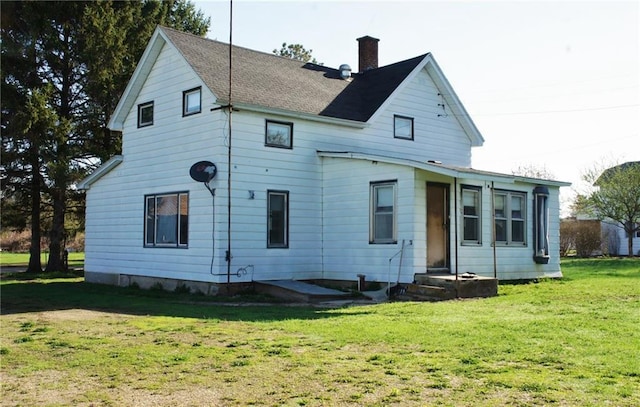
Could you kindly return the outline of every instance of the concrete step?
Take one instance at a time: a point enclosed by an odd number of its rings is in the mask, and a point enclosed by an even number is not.
[[[291,301],[314,303],[335,300],[347,299],[353,296],[351,293],[322,287],[316,285],[294,280],[272,280],[268,281],[254,281],[256,291],[263,294],[267,294],[284,300]]]

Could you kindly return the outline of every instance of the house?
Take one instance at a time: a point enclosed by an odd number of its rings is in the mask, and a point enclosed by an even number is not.
[[[628,221],[621,223],[613,219],[605,217],[601,222],[602,248],[604,253],[623,256],[634,255],[640,255],[640,227],[638,227],[638,209],[635,209],[632,203],[634,195],[628,195],[622,191],[617,191],[617,196],[630,200],[626,202],[619,202],[619,208],[614,210],[615,205],[609,205],[609,210],[616,211],[624,219],[625,217]],[[594,186],[601,187],[601,183],[608,180],[612,183],[623,183],[629,186],[634,185],[631,181],[633,176],[630,174],[640,174],[640,161],[630,161],[605,169],[595,182]],[[584,217],[589,217],[589,214],[579,214]],[[635,199],[640,199],[636,192]],[[629,209],[634,215],[630,217]],[[630,175],[622,175],[623,172]]]
[[[229,45],[158,26],[109,122],[110,129],[123,132],[122,154],[112,158],[77,185],[87,193],[85,279],[91,282],[149,285],[159,282],[167,288],[181,283],[208,293],[254,281],[276,280],[357,281],[360,274],[368,281],[412,282],[418,274],[433,273],[460,275],[467,273],[507,280],[561,276],[559,257],[559,188],[568,183],[482,171],[471,168],[472,147],[480,147],[484,140],[431,53],[378,68],[378,40],[369,36],[359,38],[359,72],[352,72],[348,64],[335,69],[233,46],[231,88],[229,92]]]

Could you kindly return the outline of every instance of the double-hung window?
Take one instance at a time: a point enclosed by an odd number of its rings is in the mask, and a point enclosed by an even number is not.
[[[511,191],[494,191],[495,236],[496,244],[515,245],[526,245],[526,193]]]
[[[481,244],[481,187],[466,186],[462,186],[462,193],[463,219],[463,244]]]
[[[186,116],[199,113],[201,112],[201,88],[200,87],[189,90],[183,92],[183,116]]]
[[[187,247],[188,243],[188,222],[189,200],[187,191],[186,192],[172,193],[149,195],[145,195],[145,204],[144,245],[147,247]]]
[[[397,240],[396,235],[396,181],[372,183],[370,183],[370,243],[375,244],[396,243]]]
[[[267,248],[288,248],[288,211],[289,191],[275,191],[269,190],[267,193],[268,198],[267,205]]]
[[[154,101],[143,103],[138,105],[138,127],[144,127],[153,125],[154,113]]]

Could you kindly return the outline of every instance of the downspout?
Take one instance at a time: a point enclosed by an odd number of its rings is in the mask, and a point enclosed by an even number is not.
[[[495,197],[494,181],[491,182],[491,205],[492,217],[491,215],[492,223],[492,235],[493,257],[493,264],[494,278],[498,279],[497,278],[497,265],[496,242],[496,238],[495,215]]]

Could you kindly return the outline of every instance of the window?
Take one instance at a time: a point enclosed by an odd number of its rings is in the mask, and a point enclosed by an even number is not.
[[[413,140],[414,138],[413,118],[395,115],[394,116],[394,138],[398,138],[402,139]]]
[[[631,229],[636,229],[635,233],[632,233],[634,236],[640,238],[640,225],[636,224],[631,225],[629,222],[626,222],[625,225],[625,238],[628,239],[629,237],[629,232],[626,230]],[[628,226],[633,226],[633,228],[631,227]]]
[[[466,186],[462,186],[463,225],[463,244],[481,244],[481,187]]]
[[[501,243],[506,245],[513,244],[526,245],[526,226],[525,222],[526,216],[526,194],[524,193],[505,191],[494,191],[495,237],[496,243]]]
[[[188,243],[188,193],[184,192],[180,193],[171,193],[145,196],[145,246],[150,247],[186,247]]]
[[[195,88],[190,90],[183,92],[183,116],[186,116],[199,113],[201,112],[201,88]]]
[[[267,248],[288,248],[288,200],[289,192],[285,191],[268,191],[267,214]]]
[[[154,102],[149,102],[138,105],[138,127],[144,127],[153,125],[153,118]]]
[[[391,243],[396,243],[396,218],[396,181],[390,182],[372,183],[370,189],[370,243],[378,244]]]
[[[267,146],[292,149],[293,123],[281,122],[266,120],[265,145]]]

